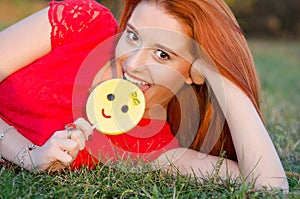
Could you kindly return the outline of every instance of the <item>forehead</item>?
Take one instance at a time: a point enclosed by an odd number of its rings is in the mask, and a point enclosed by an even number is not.
[[[162,8],[157,6],[155,3],[151,3],[142,1],[138,5],[133,12],[131,17],[127,23],[132,26],[137,30],[140,37],[144,45],[148,45],[145,47],[152,47],[152,45],[159,45],[166,46],[177,54],[183,55],[187,54],[187,49],[190,49],[190,40],[184,31],[183,24],[173,16],[165,12]]]
[[[175,31],[178,32],[182,32],[182,25],[176,18],[169,14],[168,14],[164,11],[162,7],[160,7],[154,3],[141,1],[134,10],[131,17],[129,21],[134,22],[137,28],[145,28],[143,27],[152,28],[162,28]]]

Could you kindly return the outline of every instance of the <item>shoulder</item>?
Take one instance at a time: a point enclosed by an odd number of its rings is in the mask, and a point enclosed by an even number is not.
[[[109,9],[94,0],[70,0],[58,1],[52,0],[50,3],[50,10],[49,14],[58,14],[58,17],[64,17],[64,15],[70,15],[74,17],[72,18],[80,18],[84,17],[93,19],[97,17],[97,13],[106,13],[110,15],[110,17],[113,17]],[[53,12],[55,13],[51,13],[51,11]]]
[[[108,11],[109,13],[109,9],[107,9],[107,8],[96,1],[94,0],[64,0],[60,1],[52,0],[50,2],[50,7],[59,7],[60,9],[64,8],[67,9],[71,9],[72,12],[81,11],[86,11],[88,12],[89,10]]]
[[[61,21],[65,23],[70,22],[71,22],[78,25],[84,25],[83,22],[88,23],[98,18],[106,18],[115,21],[115,19],[110,10],[104,6],[100,4],[94,0],[70,0],[58,1],[52,0],[50,3],[49,16],[50,20],[59,21]]]
[[[72,38],[76,37],[83,32],[87,30],[93,32],[90,27],[96,24],[101,27],[107,28],[116,31],[117,23],[114,17],[109,9],[100,4],[94,0],[72,0],[56,1],[52,0],[50,3],[49,14],[48,12],[50,22],[52,27],[51,39],[52,41],[52,46],[60,45],[64,43],[72,40]]]

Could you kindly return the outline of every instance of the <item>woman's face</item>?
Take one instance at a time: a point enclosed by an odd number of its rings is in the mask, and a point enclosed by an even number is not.
[[[146,106],[145,117],[154,118],[160,118],[161,110],[165,111],[170,100],[183,85],[185,83],[191,83],[189,73],[192,61],[192,57],[190,51],[190,43],[183,30],[183,25],[171,15],[165,13],[162,9],[151,3],[141,2],[135,9],[127,24],[127,27],[120,39],[116,49],[116,62],[117,68],[122,69],[123,78],[137,85],[144,93],[146,101]]]

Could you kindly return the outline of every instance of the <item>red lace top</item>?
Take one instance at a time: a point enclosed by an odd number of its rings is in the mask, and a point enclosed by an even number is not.
[[[52,48],[51,52],[13,74],[0,83],[0,116],[9,124],[14,126],[23,135],[37,145],[42,145],[52,136],[55,131],[64,129],[65,124],[74,121],[72,110],[72,95],[74,82],[77,72],[85,58],[96,46],[107,38],[115,34],[117,29],[117,23],[110,11],[93,0],[67,0],[59,2],[51,1],[49,11],[49,20],[52,26],[51,39]],[[85,149],[79,156],[75,162],[74,165],[86,164],[88,159],[88,153]],[[171,134],[169,128],[165,127],[157,136],[162,134],[167,135],[167,140],[170,140]],[[139,142],[136,137],[124,136],[131,142]],[[137,152],[142,148],[135,147],[134,151]],[[148,143],[153,141],[149,138]],[[158,147],[152,147],[153,150]]]
[[[114,136],[101,134],[103,133],[95,132],[94,131],[92,141],[87,141],[86,144],[87,150],[82,151],[74,162],[72,166],[76,168],[80,167],[83,164],[88,166],[93,167],[92,162],[98,161],[98,160],[102,162],[120,160],[118,159],[127,160],[129,159],[147,162],[155,159],[165,151],[179,147],[177,139],[173,136],[171,132],[170,127],[165,121],[159,120],[152,120],[143,118],[135,128],[124,134]],[[93,158],[89,157],[89,154],[93,154]]]

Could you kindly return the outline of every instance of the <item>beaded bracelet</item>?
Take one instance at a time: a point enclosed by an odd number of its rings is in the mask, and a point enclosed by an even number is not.
[[[5,129],[4,130],[0,135],[0,141],[2,141],[7,132],[12,129],[15,129],[15,127],[11,126],[9,126]],[[3,163],[4,161],[4,160],[1,155],[0,153],[0,163]]]
[[[22,153],[20,162],[20,166],[23,170],[24,166],[24,160],[27,152],[34,150],[37,146],[33,144],[31,145],[30,145],[26,147],[22,150]]]

